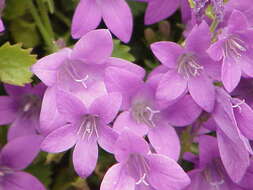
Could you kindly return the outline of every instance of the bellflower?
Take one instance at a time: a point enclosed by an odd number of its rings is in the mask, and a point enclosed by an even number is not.
[[[196,168],[188,173],[191,179],[191,184],[184,190],[215,190],[213,189],[220,190],[244,190],[241,188],[230,179],[222,163],[219,152],[216,138],[211,136],[203,135],[204,136],[200,136],[198,141],[199,143],[199,159],[197,163],[196,162],[197,168]]]
[[[102,182],[100,190],[144,190],[178,190],[182,189],[190,183],[189,178],[180,166],[172,159],[163,155],[150,153],[149,146],[145,140],[131,132],[127,130],[120,135],[115,144],[114,152],[116,159],[119,163],[112,166],[107,172]]]
[[[115,141],[118,135],[107,125],[114,119],[118,112],[121,104],[121,96],[117,93],[112,93],[95,99],[88,109],[82,102],[82,101],[70,93],[59,90],[57,94],[57,105],[59,112],[65,116],[67,123],[51,132],[44,140],[41,146],[42,150],[53,153],[62,152],[67,150],[74,146],[73,159],[74,167],[79,176],[86,177],[90,175],[95,168],[98,155],[98,150],[97,143],[107,151],[112,152]]]
[[[105,85],[104,76],[106,68],[111,67],[118,69],[130,71],[140,78],[144,77],[145,73],[144,69],[130,62],[117,58],[110,57],[113,49],[113,43],[111,33],[107,30],[96,30],[88,33],[79,40],[75,45],[73,49],[65,48],[58,52],[45,57],[32,66],[32,71],[49,87],[57,86],[64,90],[72,93],[84,101],[87,107],[98,97],[107,93]]]
[[[168,68],[168,71],[165,73],[158,86],[156,95],[158,99],[164,100],[169,102],[174,101],[181,97],[189,91],[189,92],[196,103],[207,112],[211,112],[213,108],[215,99],[215,90],[212,81],[211,77],[218,71],[213,68],[217,68],[219,65],[211,60],[206,53],[206,49],[208,48],[210,44],[211,36],[208,25],[203,21],[199,26],[196,25],[188,36],[186,40],[186,44],[184,48],[173,42],[157,42],[151,45],[151,48],[156,57],[162,62],[162,64]]]
[[[246,18],[240,11],[234,10],[229,19],[227,27],[224,28],[219,36],[218,41],[213,44],[208,50],[209,55],[215,60],[218,61],[222,60],[222,69],[221,78],[224,85],[226,89],[230,92],[237,86],[242,76],[253,77],[252,49],[252,40],[253,30],[249,26]]]
[[[16,138],[8,143],[1,149],[0,154],[0,189],[3,190],[45,190],[45,188],[40,181],[30,174],[26,172],[20,171],[27,167],[33,160],[39,152],[39,146],[42,140],[41,136],[35,135],[28,135],[30,136],[20,137]]]
[[[0,17],[2,14],[3,10],[5,6],[5,0],[0,0]],[[2,19],[0,19],[0,32],[3,32],[5,29]]]
[[[33,87],[31,85],[27,85],[23,87],[9,85],[5,85],[5,89],[9,96],[0,96],[0,125],[12,123],[8,132],[8,140],[21,136],[24,136],[34,134],[40,134],[41,132],[39,122],[39,118],[41,107],[42,98],[46,87],[41,83]]]
[[[155,98],[156,86],[157,85],[151,84],[155,82],[151,80],[145,83],[141,80],[136,80],[134,85],[132,82],[132,91],[126,90],[130,87],[122,84],[129,81],[127,78],[123,78],[116,80],[115,75],[113,75],[108,71],[106,75],[110,80],[114,86],[113,90],[122,94],[123,98],[127,104],[124,111],[119,115],[115,121],[113,127],[119,134],[127,128],[136,134],[140,136],[144,136],[148,134],[149,141],[157,152],[165,155],[177,160],[179,156],[180,150],[180,145],[178,137],[176,132],[172,126],[170,126],[170,123],[175,124],[179,124],[179,126],[191,124],[200,114],[201,110],[193,101],[190,96],[186,96],[172,106],[168,108],[161,108],[157,103]],[[188,118],[183,116],[188,115]]]
[[[252,139],[252,127],[250,124],[253,117],[253,111],[245,102],[235,98],[231,98],[224,90],[218,88],[217,93],[217,101],[212,115],[214,120],[217,125],[216,127],[217,137],[221,158],[228,174],[233,181],[237,183],[241,180],[247,169],[249,165],[249,155],[253,153],[250,145],[248,139]]]
[[[129,8],[127,3],[123,0],[109,0],[105,1],[101,0],[80,0],[73,17],[71,32],[74,38],[80,38],[88,32],[97,28],[102,18],[106,25],[112,32],[114,34],[125,43],[129,41],[131,37],[133,26],[133,20],[130,8]]]

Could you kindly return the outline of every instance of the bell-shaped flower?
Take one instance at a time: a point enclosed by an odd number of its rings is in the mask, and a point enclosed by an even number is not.
[[[253,77],[253,61],[252,63],[253,58],[251,53],[253,49],[252,47],[253,39],[252,34],[253,36],[253,29],[249,25],[246,17],[239,10],[234,10],[231,15],[229,19],[228,23],[226,27],[222,29],[222,33],[217,37],[220,39],[213,44],[211,46],[208,50],[208,52],[211,58],[216,61],[221,61],[222,59],[221,79],[227,91],[232,92],[238,84],[242,76]]]
[[[211,35],[209,30],[209,26],[203,21],[199,26],[196,25],[188,36],[186,40],[184,48],[177,44],[173,42],[157,42],[151,45],[151,48],[156,57],[162,62],[162,64],[168,68],[168,70],[163,76],[158,86],[156,95],[158,99],[170,102],[174,101],[185,95],[188,91],[196,103],[207,112],[211,112],[213,110],[215,99],[215,91],[214,87],[212,83],[214,78],[216,74],[219,69],[219,64],[212,61],[207,54],[206,51],[209,46],[211,42]]]
[[[20,171],[27,167],[33,160],[39,152],[39,146],[43,137],[36,135],[27,135],[29,136],[19,137],[14,139],[7,143],[0,151],[0,189],[3,190],[45,190],[45,188],[40,181],[30,174],[26,172]]]
[[[100,0],[80,0],[80,1],[75,11],[72,23],[71,33],[74,38],[79,38],[83,36],[88,32],[93,30],[97,28],[102,18],[108,28],[116,36],[125,43],[129,41],[131,37],[133,28],[133,20],[130,8],[125,0],[106,0],[108,1]]]
[[[204,136],[200,136],[198,140],[199,144],[199,158],[197,163],[196,164],[196,168],[188,173],[191,179],[191,183],[185,190],[221,190],[244,190],[241,188],[231,180],[227,173],[221,160],[217,142],[216,138],[211,136],[203,135]]]
[[[114,152],[116,159],[119,163],[112,166],[107,172],[102,182],[100,189],[103,190],[158,190],[180,190],[187,186],[190,182],[189,178],[180,166],[172,159],[163,155],[150,153],[149,146],[147,142],[141,137],[133,133],[128,130],[123,131],[115,143]]]
[[[66,124],[53,130],[44,140],[41,146],[42,150],[52,153],[62,152],[74,147],[73,156],[73,161],[74,167],[79,176],[86,177],[92,173],[96,165],[98,154],[98,148],[97,143],[103,148],[109,152],[113,152],[113,146],[117,137],[117,133],[112,130],[108,125],[109,123],[113,121],[119,110],[121,105],[121,96],[117,93],[112,93],[100,97],[94,100],[94,101],[88,109],[82,101],[70,93],[59,90],[57,93],[57,105],[59,113],[65,116]]]
[[[98,97],[107,93],[105,85],[104,76],[106,68],[110,67],[115,69],[117,74],[117,69],[127,70],[141,78],[144,77],[145,73],[144,69],[130,62],[117,58],[110,57],[113,49],[113,44],[112,37],[109,31],[100,29],[102,30],[95,30],[88,33],[79,40],[75,45],[73,49],[67,48],[60,50],[60,51],[40,59],[37,63],[32,66],[32,70],[36,76],[40,78],[43,83],[50,87],[57,85],[60,88],[73,94],[83,100],[87,107]]]
[[[42,98],[46,87],[44,84],[41,83],[35,86],[27,85],[23,87],[16,86],[10,85],[5,85],[5,89],[9,96],[0,96],[0,125],[7,124],[11,124],[8,133],[8,141],[17,137],[35,134],[41,134],[40,124],[39,121],[39,117],[41,109]]]

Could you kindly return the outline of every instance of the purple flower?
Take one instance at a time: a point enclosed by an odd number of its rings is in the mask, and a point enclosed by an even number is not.
[[[8,140],[10,140],[20,136],[24,136],[34,134],[41,134],[40,126],[39,122],[39,118],[41,107],[42,97],[46,88],[44,84],[41,83],[33,87],[30,85],[26,85],[25,87],[21,87],[9,85],[5,85],[5,89],[9,96],[0,96],[0,125],[12,123],[8,132]]]
[[[2,16],[2,13],[5,6],[5,0],[0,0],[0,16]],[[0,19],[0,32],[3,32],[5,29],[2,19]]]
[[[106,69],[113,68],[117,73],[121,71],[127,70],[139,77],[143,78],[146,72],[140,67],[127,61],[117,58],[110,57],[113,49],[113,43],[111,35],[108,30],[96,30],[88,33],[79,40],[75,45],[73,49],[66,48],[58,52],[45,57],[40,60],[34,65],[32,67],[32,71],[49,87],[57,86],[62,89],[70,92],[84,101],[87,107],[98,97],[107,93],[104,77]]]
[[[223,64],[222,63],[222,68],[221,79],[226,89],[230,92],[237,86],[240,80],[241,75],[249,77],[253,77],[253,70],[252,53],[253,29],[249,28],[247,20],[245,16],[241,12],[234,10],[229,19],[227,27],[224,28],[222,32],[219,36],[219,40],[212,45],[208,50],[209,55],[215,60],[218,61],[222,60]]]
[[[102,19],[102,17],[107,27],[112,31],[113,35],[114,34],[120,39],[124,42],[128,42],[131,37],[133,25],[133,20],[130,8],[129,8],[127,3],[123,0],[106,0],[108,1],[100,0],[80,0],[77,8],[74,14],[71,31],[74,38],[80,38],[88,32],[97,28]]]
[[[116,158],[119,163],[114,165],[108,170],[102,182],[100,190],[144,190],[157,190],[155,189],[164,190],[178,190],[182,189],[190,183],[189,178],[180,166],[173,160],[165,156],[158,154],[154,154],[150,153],[149,146],[145,140],[131,132],[127,130],[121,134],[115,144],[114,154]]]
[[[112,152],[114,144],[118,135],[107,125],[114,119],[118,112],[121,104],[121,96],[117,93],[112,93],[95,99],[89,108],[88,108],[77,98],[70,93],[59,90],[57,93],[57,106],[60,113],[63,114],[67,123],[51,132],[44,140],[41,146],[42,150],[53,153],[61,152],[65,151],[74,146],[75,146],[73,154],[73,161],[74,167],[79,176],[86,177],[90,175],[95,168],[98,155],[98,150],[97,143],[107,151]]]
[[[19,137],[11,141],[2,148],[0,152],[0,189],[3,190],[45,190],[45,187],[35,177],[30,174],[26,172],[20,171],[27,167],[33,160],[39,152],[39,146],[41,142],[42,138],[37,135],[30,135],[23,137]]]
[[[148,135],[149,140],[156,152],[163,154],[177,160],[180,152],[180,143],[176,132],[170,124],[175,124],[178,126],[184,126],[193,123],[202,111],[199,106],[195,104],[191,97],[187,95],[176,103],[169,107],[161,108],[155,98],[156,86],[158,78],[156,75],[145,83],[140,79],[133,82],[132,77],[125,75],[125,78],[119,78],[110,72],[106,72],[106,77],[111,84],[111,90],[115,92],[120,92],[123,97],[123,102],[125,102],[124,110],[116,119],[113,126],[115,130],[119,133],[127,129],[140,136]],[[123,84],[130,81],[131,81],[131,91],[128,86]]]
[[[219,152],[216,138],[211,136],[204,135],[200,137],[199,138],[199,159],[197,163],[195,163],[198,167],[191,171],[189,173],[191,180],[191,184],[184,190],[203,190],[212,190],[216,189],[229,190],[244,190],[241,188],[230,179],[222,163]]]
[[[177,100],[189,91],[189,92],[196,103],[206,111],[211,112],[213,108],[215,99],[215,92],[211,77],[213,77],[217,72],[216,68],[220,65],[211,60],[206,53],[206,50],[209,46],[211,37],[208,25],[204,22],[198,26],[196,25],[188,36],[186,40],[186,44],[184,48],[173,42],[157,42],[151,45],[151,48],[156,57],[162,62],[162,64],[168,68],[168,70],[164,75],[159,83],[156,95],[158,99],[163,100],[169,102]]]

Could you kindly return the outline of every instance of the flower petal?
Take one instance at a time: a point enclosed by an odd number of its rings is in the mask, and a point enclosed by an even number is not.
[[[151,154],[146,157],[147,158],[149,162],[150,170],[151,171],[147,178],[148,178],[149,183],[156,189],[176,190],[180,190],[184,188],[188,185],[190,184],[190,179],[181,167],[173,160],[165,156],[156,154]]]
[[[163,41],[165,42],[158,42],[151,44],[151,49],[153,53],[162,64],[169,68],[175,68],[177,63],[177,61],[179,57],[183,52],[183,48],[179,45],[177,43],[171,42],[167,42]]]
[[[235,32],[242,31],[247,29],[248,25],[247,17],[241,12],[235,9],[230,16],[228,22],[228,31],[232,33]]]
[[[205,110],[205,111],[210,112],[213,110],[215,101],[215,90],[211,80],[203,73],[198,76],[190,78],[188,84],[189,91],[192,97],[197,104]]]
[[[150,0],[152,1],[148,1],[148,5],[145,16],[145,24],[148,25],[153,24],[162,20],[170,16],[176,11],[179,6],[180,1],[178,0],[171,1],[169,0],[154,0],[156,1]]]
[[[98,30],[94,30],[89,32],[80,39],[75,45],[72,53],[71,58],[75,60],[80,60],[84,62],[84,63],[93,64],[102,64],[111,56],[113,48],[113,44],[112,37],[109,31],[105,29],[100,29]]]
[[[79,38],[86,34],[88,32],[94,29],[98,26],[101,21],[102,16],[101,15],[101,11],[97,4],[97,2],[93,0],[81,0],[78,5],[75,11],[72,22],[71,31],[73,38]]]
[[[0,125],[9,124],[14,121],[18,113],[18,104],[11,98],[7,96],[0,96]]]
[[[125,168],[123,168],[121,164],[116,164],[112,166],[106,173],[101,184],[100,190],[135,190],[135,182],[133,178],[126,174],[126,172]]]
[[[109,123],[115,118],[119,111],[121,106],[122,101],[121,94],[119,93],[113,92],[115,93],[110,93],[107,95],[105,95],[94,100],[94,101],[90,107],[90,113],[96,115],[101,119],[107,124]]]
[[[114,149],[115,144],[118,137],[118,134],[109,126],[107,126],[101,125],[98,130],[99,135],[98,142],[101,147],[105,150],[112,153]]]
[[[162,154],[171,158],[175,160],[176,161],[178,160],[180,152],[180,143],[179,138],[174,128],[168,125],[167,122],[163,121],[164,122],[160,121],[157,124],[156,122],[156,127],[151,129],[148,134],[148,138],[150,142],[155,149],[157,153]]]
[[[175,72],[173,71],[168,71],[168,72],[164,74],[158,86],[156,94],[157,99],[167,101],[173,101],[179,98],[185,94],[187,90],[187,81]]]
[[[30,174],[25,172],[15,172],[5,177],[4,180],[5,181],[3,187],[4,190],[41,190],[46,190],[46,189],[42,183],[36,178]]]
[[[225,42],[225,40],[218,40],[218,41],[212,44],[207,50],[207,52],[212,59],[216,61],[220,61],[223,57],[223,45]]]
[[[64,64],[67,59],[68,59],[70,54],[72,50],[67,48],[65,48],[60,51],[44,57],[35,63],[31,68],[32,72],[45,84],[48,86],[50,86],[54,85],[57,81],[57,72],[59,71],[59,67],[63,64]]]
[[[164,110],[163,110],[162,114],[164,114],[164,117],[167,118],[168,122],[169,123],[174,126],[184,126],[192,124],[199,116],[203,110],[195,103],[190,95],[185,95],[184,97],[180,98],[177,102],[170,106],[169,106]]]
[[[94,170],[96,166],[98,155],[98,150],[96,138],[92,138],[92,137],[89,139],[80,139],[76,145],[74,149],[73,156],[73,162],[75,170],[80,177],[85,178],[89,176]]]
[[[74,145],[77,141],[78,137],[77,136],[77,129],[72,126],[71,126],[68,124],[65,125],[55,130],[48,135],[44,140],[41,145],[41,149],[44,151],[52,153],[56,153],[65,151],[74,146]]]
[[[130,40],[132,32],[133,26],[133,20],[130,8],[129,7],[125,0],[109,0],[105,1],[97,1],[100,7],[101,7],[103,19],[106,25],[112,32],[114,34],[120,39],[124,42],[126,43]]]
[[[43,139],[42,136],[36,135],[31,135],[27,136],[19,137],[7,143],[2,149],[0,153],[0,165],[5,165],[3,166],[9,167],[16,170],[20,170],[23,169],[29,165],[37,155],[38,154],[40,150],[40,146]]]

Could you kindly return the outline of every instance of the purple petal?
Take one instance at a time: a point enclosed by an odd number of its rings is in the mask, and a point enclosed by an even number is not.
[[[0,19],[0,32],[3,32],[5,29],[2,19]]]
[[[66,91],[58,90],[56,93],[57,98],[56,100],[57,108],[60,114],[64,115],[67,120],[68,118],[68,121],[74,121],[85,115],[88,112],[85,106],[82,101],[70,93]]]
[[[60,51],[44,57],[35,63],[31,68],[32,72],[45,84],[48,86],[50,86],[54,85],[57,81],[57,72],[59,71],[59,67],[63,64],[65,63],[65,62],[69,57],[72,50],[67,48],[65,48]]]
[[[180,1],[178,0],[170,1],[172,0],[159,0],[151,1],[153,0],[149,1],[148,0],[148,5],[145,16],[145,23],[146,25],[153,24],[162,20],[170,16],[176,11],[179,6]]]
[[[171,42],[157,42],[152,44],[151,45],[151,49],[153,53],[157,58],[157,59],[163,63],[163,65],[164,65],[169,68],[175,68],[177,64],[177,61],[179,57],[183,52],[183,48],[179,45],[177,43]]]
[[[106,25],[112,32],[114,34],[120,39],[124,42],[126,43],[130,40],[132,32],[133,26],[133,20],[130,8],[129,7],[125,0],[109,0],[105,1],[97,1],[100,7],[101,7],[103,19]]]
[[[121,166],[121,164],[116,164],[112,166],[106,173],[101,184],[100,190],[135,190],[135,180],[128,175],[126,173],[126,169]]]
[[[223,132],[219,131],[217,132],[217,136],[218,144],[222,161],[228,174],[233,181],[237,183],[241,180],[245,173],[250,163],[248,151],[245,148],[242,142],[239,138],[235,141],[233,141],[226,136]]]
[[[245,103],[244,103],[240,105],[239,106],[238,108],[234,108],[234,112],[235,116],[238,126],[243,134],[243,135],[249,139],[253,140],[253,129],[252,125],[253,121],[253,111],[250,106],[249,106]]]
[[[39,121],[38,117],[32,118],[28,118],[20,116],[11,124],[11,125],[8,131],[8,141],[12,140],[18,137],[30,135],[36,135],[39,131]]]
[[[122,69],[124,69],[133,73],[137,75],[141,79],[143,79],[145,76],[145,70],[140,66],[130,62],[123,59],[112,57],[111,57],[106,61],[108,62],[108,66],[111,66],[116,67]]]
[[[227,56],[224,60],[222,67],[222,73],[221,78],[222,76],[222,81],[226,89],[226,90],[230,92],[234,90],[234,89],[238,84],[240,80],[241,76],[241,68],[240,64],[237,63],[232,59],[228,57]]]
[[[78,138],[77,133],[77,129],[74,127],[68,124],[65,125],[55,130],[48,135],[44,140],[41,145],[41,149],[44,151],[52,153],[56,153],[65,151],[69,149],[74,146],[77,141]]]
[[[150,173],[148,176],[148,180],[151,185],[156,189],[176,190],[180,190],[184,188],[190,183],[190,179],[181,167],[173,160],[165,156],[161,155],[153,154],[151,154],[146,157],[148,160],[150,167]]]
[[[163,121],[164,122],[161,121],[157,123],[155,128],[153,128],[149,131],[148,136],[150,142],[155,149],[157,153],[162,154],[171,158],[177,161],[179,157],[180,151],[180,143],[179,138],[174,128],[168,125],[167,122]]]
[[[166,115],[163,117],[167,118],[168,121],[171,125],[176,126],[184,126],[192,124],[199,116],[203,110],[195,103],[190,95],[185,95],[184,97],[179,99],[176,103],[172,105],[167,107],[162,113],[162,114]]]
[[[241,65],[241,66],[243,73],[244,73],[249,76],[252,77],[253,77],[253,64],[252,57],[245,56],[241,56],[239,59],[239,61],[238,61]]]
[[[89,176],[94,170],[96,166],[98,155],[98,150],[97,143],[96,139],[91,137],[90,139],[80,139],[76,145],[74,149],[73,156],[73,162],[75,170],[80,177],[85,178]]]
[[[158,86],[156,94],[157,99],[167,101],[173,101],[179,98],[184,95],[185,92],[186,94],[187,86],[187,81],[174,71],[168,71],[162,78]]]
[[[46,189],[40,181],[36,178],[30,174],[25,172],[15,172],[5,177],[4,180],[5,181],[3,187],[4,190],[41,190],[46,190]]]
[[[213,109],[215,101],[215,90],[211,80],[206,76],[205,77],[205,73],[203,73],[198,76],[190,78],[188,84],[189,91],[192,97],[196,103],[206,111],[210,113]]]
[[[199,25],[195,25],[195,26],[187,37],[185,46],[187,50],[197,53],[204,52],[207,50],[210,45],[211,41],[211,34],[209,28],[209,27],[205,21],[204,21],[198,26]]]
[[[100,97],[95,100],[94,101],[90,107],[90,113],[96,115],[101,119],[107,124],[111,122],[116,116],[118,113],[121,106],[122,101],[121,94],[119,93],[113,92],[115,93],[110,93],[107,95]]]
[[[61,126],[67,121],[64,120],[66,120],[64,116],[60,114],[57,108],[56,102],[57,96],[56,97],[57,88],[53,87],[49,87],[46,91],[43,98],[40,115],[40,129],[42,133],[47,135],[49,133],[57,128]]]
[[[13,122],[17,115],[18,110],[18,106],[16,102],[11,98],[7,96],[0,96],[0,125],[8,124],[12,122]]]
[[[78,5],[75,11],[72,22],[71,33],[74,39],[75,38],[79,38],[86,34],[88,32],[94,29],[98,26],[101,21],[102,16],[101,15],[101,11],[97,4],[97,2],[93,0],[81,0]]]
[[[116,141],[118,137],[118,135],[111,127],[107,126],[101,125],[98,130],[99,135],[98,142],[101,147],[105,150],[109,152],[113,152]]]
[[[80,39],[75,45],[72,53],[71,58],[75,60],[80,60],[84,62],[84,63],[93,64],[102,64],[111,56],[113,48],[113,44],[112,37],[109,31],[104,29],[98,29],[100,30],[96,30],[89,32]]]
[[[106,87],[109,92],[120,92],[122,96],[123,100],[122,101],[122,108],[124,109],[128,109],[131,103],[131,96],[133,96],[143,83],[143,82],[142,78],[134,73],[128,71],[124,69],[120,69],[115,67],[108,67],[105,72],[105,79]]]
[[[118,133],[122,133],[125,129],[127,129],[131,131],[137,135],[139,136],[143,136],[147,134],[148,132],[148,128],[146,124],[142,123],[137,123],[132,117],[130,112],[126,111],[125,111],[121,113],[120,114],[115,121],[113,125],[113,127]]]
[[[17,138],[11,141],[5,145],[2,149],[0,153],[0,159],[1,165],[3,165],[11,168],[16,170],[20,170],[23,169],[29,165],[37,155],[38,154],[40,150],[40,146],[42,141],[42,137],[38,135],[32,135],[28,136],[25,136]]]
[[[220,61],[222,59],[223,55],[223,46],[225,42],[226,39],[222,40],[219,40],[211,45],[207,51],[207,52],[212,59],[216,61]]]
[[[149,146],[148,144],[142,137],[138,136],[130,131],[128,130],[126,130],[122,132],[118,138],[115,144],[114,150],[115,158],[118,160],[116,161],[122,162],[126,161],[131,154],[139,154],[144,155],[148,154],[149,150]]]
[[[234,32],[242,31],[247,29],[248,25],[247,18],[243,13],[237,10],[234,10],[231,15],[228,22],[228,28],[229,32],[233,33]]]

